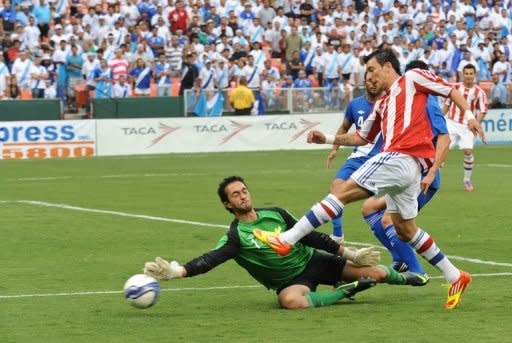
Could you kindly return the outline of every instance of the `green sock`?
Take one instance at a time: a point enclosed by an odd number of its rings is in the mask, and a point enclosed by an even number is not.
[[[398,284],[402,285],[406,283],[405,277],[396,271],[392,268],[384,265],[378,265],[377,267],[385,270],[387,274],[386,278],[383,282],[390,284]]]
[[[331,305],[336,303],[347,295],[343,289],[338,289],[336,290],[320,292],[308,292],[305,296],[309,303],[310,307],[319,307]]]

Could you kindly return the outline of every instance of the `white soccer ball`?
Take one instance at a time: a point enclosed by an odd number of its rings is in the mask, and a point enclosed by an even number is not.
[[[156,279],[144,274],[136,274],[129,278],[124,285],[124,293],[125,297],[130,304],[135,307],[144,309],[153,306],[157,302],[160,290],[160,286]]]

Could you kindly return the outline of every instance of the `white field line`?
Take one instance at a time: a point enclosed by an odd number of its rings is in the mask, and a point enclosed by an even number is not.
[[[201,173],[177,173],[154,173],[132,174],[109,174],[105,175],[61,176],[49,176],[33,177],[11,178],[5,179],[5,181],[52,181],[76,179],[113,179],[136,178],[178,177],[187,176],[222,175],[226,173]],[[295,170],[288,170],[273,171],[267,171],[263,170],[246,172],[246,174],[256,174],[260,175],[271,174],[287,174],[291,172],[298,173],[296,172],[308,174],[311,173],[316,173],[319,171],[314,171],[303,169],[299,171]],[[495,168],[512,168],[512,164],[477,164],[476,166]]]
[[[63,209],[84,212],[110,215],[147,220],[150,220],[175,223],[192,225],[206,227],[212,227],[226,229],[229,227],[228,225],[216,224],[178,219],[163,217],[139,214],[117,211],[97,209],[81,207],[64,204],[51,203],[42,201],[24,200],[18,200],[14,201],[0,201],[0,203],[17,203],[38,206]],[[512,263],[489,261],[473,258],[458,256],[448,256],[450,259],[463,261],[478,264],[508,267],[512,267]],[[347,241],[348,244],[362,246],[374,246],[373,244]],[[384,250],[384,247],[377,247]]]
[[[106,210],[87,208],[63,204],[59,204],[51,203],[41,201],[21,200],[16,201],[16,203],[55,208],[85,212],[102,214],[125,217],[157,221],[169,222],[182,224],[186,224],[198,226],[210,227],[214,227],[226,229],[230,226],[224,225],[207,223],[177,219],[155,216],[146,215],[129,213],[125,212]]]
[[[87,208],[63,204],[47,203],[49,202],[26,200],[18,200],[17,203],[27,204],[31,205],[64,209],[85,212],[103,214],[126,217],[141,219],[176,223],[208,227],[213,227],[227,229],[229,225],[216,224],[201,222],[184,220],[164,217],[144,215],[125,212]],[[499,266],[512,267],[512,263],[506,263],[491,261],[487,261],[479,259],[462,257],[460,256],[448,256],[452,259],[481,264],[485,264]],[[356,242],[346,242],[350,244],[364,246],[372,246],[372,244]],[[378,247],[383,249],[383,247]]]
[[[94,291],[72,292],[46,293],[25,294],[11,295],[0,295],[0,299],[14,299],[25,298],[48,297],[64,297],[77,296],[100,295],[122,294],[123,290],[112,290],[108,291]],[[240,289],[263,288],[263,285],[232,285],[230,286],[197,287],[171,288],[164,288],[160,291],[167,292],[176,292],[199,291],[206,291],[225,290]],[[505,277],[512,276],[512,272],[504,272],[502,273],[486,273],[472,274],[472,277],[492,277],[501,276]],[[444,276],[435,276],[430,279],[444,279]]]

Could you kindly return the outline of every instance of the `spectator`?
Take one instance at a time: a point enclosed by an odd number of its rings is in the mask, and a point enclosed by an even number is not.
[[[39,0],[39,4],[35,6],[32,12],[38,24],[38,26],[41,32],[42,37],[48,38],[49,25],[51,20],[51,14],[50,7],[46,0]]]
[[[11,100],[16,99],[20,99],[21,97],[21,92],[17,82],[16,76],[15,75],[11,75],[10,81],[8,87],[6,91],[6,98]]]
[[[82,66],[84,62],[82,56],[78,52],[78,47],[75,45],[71,45],[71,52],[66,58],[65,67],[68,78],[68,96],[74,99],[75,97],[75,90],[77,85],[81,83],[83,79],[82,76]]]
[[[140,58],[136,60],[136,66],[130,71],[129,75],[132,81],[134,90],[134,94],[137,96],[149,96],[151,91],[150,87],[151,85],[151,81],[153,74],[152,70],[148,67],[146,63],[143,59]]]
[[[490,104],[489,108],[498,109],[505,108],[506,106],[508,95],[508,91],[507,87],[503,83],[499,81],[499,75],[495,73],[492,77],[493,85],[491,89]]]
[[[129,64],[128,60],[124,57],[124,52],[121,48],[117,48],[115,51],[115,55],[109,62],[109,67],[111,70],[113,75],[113,79],[116,80],[121,76],[125,76],[126,77],[128,73]]]
[[[157,96],[170,96],[170,90],[172,71],[171,65],[168,63],[166,61],[165,55],[161,54],[159,58],[158,62],[155,63],[154,70],[155,81],[157,85]]]
[[[297,27],[293,26],[291,29],[291,31],[290,35],[287,35],[285,40],[284,41],[284,47],[286,55],[286,61],[289,62],[292,60],[294,52],[297,52],[301,50],[302,46],[302,42],[298,33]]]
[[[182,77],[181,82],[179,95],[182,96],[184,95],[184,90],[190,89],[194,86],[196,79],[199,75],[197,67],[193,63],[194,59],[194,55],[192,53],[188,53],[185,60],[182,64],[182,74],[181,72]]]
[[[17,85],[22,89],[31,89],[30,84],[30,68],[32,63],[28,56],[28,52],[24,50],[19,52],[19,57],[14,62],[12,66],[12,74],[16,77]]]
[[[106,60],[102,59],[101,58],[99,67],[94,71],[95,90],[94,97],[97,98],[112,98],[112,84],[113,76],[111,71],[107,64]]]
[[[126,82],[126,76],[124,75],[120,75],[117,81],[118,82],[114,84],[112,92],[112,96],[115,98],[126,98],[131,96],[132,89],[128,82]]]
[[[176,9],[173,11],[169,13],[169,22],[171,25],[171,32],[174,33],[179,29],[183,31],[185,31],[186,30],[189,23],[189,18],[187,12],[184,8],[183,1],[179,0],[177,1],[176,2]]]
[[[292,59],[289,61],[288,68],[288,73],[292,76],[293,80],[294,80],[298,78],[299,71],[303,69],[304,67],[300,59],[298,51],[294,51],[292,55]]]
[[[49,78],[49,74],[46,68],[41,65],[41,56],[36,56],[33,63],[30,68],[30,77],[32,85],[31,84],[32,92],[32,98],[36,99],[37,98],[44,98],[45,96],[46,82]]]

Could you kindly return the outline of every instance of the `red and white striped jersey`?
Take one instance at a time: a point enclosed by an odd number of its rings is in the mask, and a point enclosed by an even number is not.
[[[485,93],[479,86],[475,85],[470,88],[465,87],[461,82],[455,86],[457,90],[459,90],[468,104],[469,104],[470,110],[476,115],[483,113],[487,113],[487,97]],[[449,111],[447,114],[447,118],[459,123],[466,124],[467,120],[464,118],[464,114],[456,105],[451,99],[446,99],[445,105],[449,107]]]
[[[387,152],[398,152],[422,159],[433,159],[435,155],[435,149],[432,142],[432,131],[426,110],[427,99],[429,94],[438,95],[448,97],[454,85],[447,82],[430,72],[419,69],[413,69],[408,71],[394,82],[389,89],[376,103],[372,111],[361,128],[356,132],[365,140],[372,143],[381,131],[384,139],[382,151]],[[432,162],[420,161],[423,166]]]

